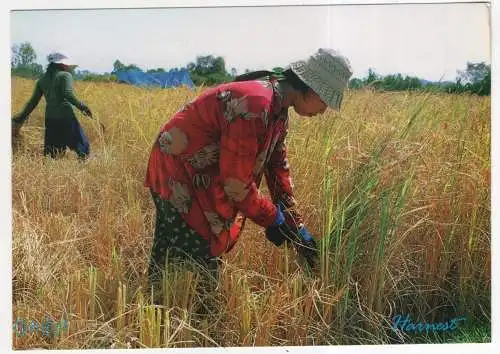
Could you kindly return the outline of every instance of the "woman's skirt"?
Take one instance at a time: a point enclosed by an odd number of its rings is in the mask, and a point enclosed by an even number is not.
[[[86,158],[90,149],[88,140],[81,126],[76,117],[72,117],[61,119],[47,118],[45,121],[45,129],[44,152],[45,155],[49,155],[54,158],[64,153],[67,147],[68,148],[76,152],[79,158]]]

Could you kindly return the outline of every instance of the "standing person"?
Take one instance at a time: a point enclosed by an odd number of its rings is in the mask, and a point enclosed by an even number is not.
[[[18,114],[13,118],[12,129],[12,136],[17,137],[22,126],[28,118],[31,113],[37,106],[42,96],[46,99],[45,120],[44,155],[50,155],[53,159],[63,154],[67,147],[76,152],[80,160],[84,160],[88,157],[89,151],[89,143],[78,121],[72,108],[72,104],[84,113],[83,114],[91,118],[92,114],[89,108],[82,102],[77,99],[73,93],[72,86],[72,76],[70,72],[71,66],[67,57],[60,53],[52,53],[47,57],[49,64],[46,71],[42,77],[37,80],[32,96],[25,106],[22,112]]]
[[[340,110],[344,90],[352,74],[349,61],[338,52],[330,49],[320,49],[307,59],[291,63],[288,69],[277,75],[266,70],[238,76],[236,81],[205,90],[202,94],[177,112],[162,128],[154,144],[150,155],[145,186],[149,187],[156,207],[156,224],[149,268],[149,282],[159,281],[168,251],[168,263],[192,258],[207,269],[218,270],[217,257],[231,250],[239,237],[246,217],[265,228],[267,238],[279,246],[285,241],[291,241],[313,267],[317,256],[316,244],[296,209],[285,144],[288,122],[288,108],[292,106],[299,115],[311,117],[322,113],[329,107]],[[260,194],[258,187],[264,174],[272,200]]]

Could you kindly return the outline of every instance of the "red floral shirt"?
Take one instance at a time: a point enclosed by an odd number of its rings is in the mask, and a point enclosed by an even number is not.
[[[174,115],[163,127],[153,146],[149,161],[145,186],[171,203],[185,220],[187,224],[209,242],[212,255],[217,256],[231,249],[240,235],[246,216],[262,227],[267,227],[274,223],[276,215],[275,203],[280,201],[289,208],[295,204],[284,142],[288,125],[287,109],[281,107],[282,93],[278,81],[260,81],[233,82],[208,89]],[[258,188],[264,173],[273,201],[260,193]],[[300,216],[295,213],[295,222],[301,222]]]

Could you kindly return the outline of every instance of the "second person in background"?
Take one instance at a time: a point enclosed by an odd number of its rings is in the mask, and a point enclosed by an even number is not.
[[[32,96],[27,103],[22,111],[13,118],[12,127],[12,135],[15,139],[19,134],[21,128],[40,101],[43,95],[46,101],[45,120],[44,154],[54,158],[58,157],[65,153],[66,148],[69,148],[75,152],[80,160],[85,160],[88,156],[90,147],[88,140],[72,109],[72,104],[89,117],[93,117],[90,109],[82,102],[77,99],[73,93],[72,86],[72,76],[70,72],[71,66],[67,57],[60,53],[53,53],[47,56],[49,63],[46,71],[41,78],[36,81],[34,90]]]

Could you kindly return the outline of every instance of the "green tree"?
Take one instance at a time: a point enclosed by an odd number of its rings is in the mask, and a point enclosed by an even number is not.
[[[363,85],[363,81],[361,79],[357,78],[352,78],[349,83],[349,88],[354,89],[360,89]]]
[[[471,93],[483,96],[491,94],[491,67],[484,62],[477,63],[467,62],[466,69],[463,71],[458,70],[457,73],[458,74],[455,83],[446,84],[442,88],[443,91],[450,93]]]
[[[116,60],[113,64],[113,72],[116,72],[122,70],[141,70],[137,65],[133,64],[126,65],[119,60]]]
[[[225,65],[225,61],[223,57],[211,55],[205,56],[198,56],[195,62],[191,62],[187,65],[187,69],[195,85],[212,85],[221,83],[231,81],[232,77],[226,70]]]
[[[130,65],[125,66],[125,70],[141,70],[137,65],[133,64],[128,64]]]
[[[43,72],[43,68],[41,64],[36,63],[37,54],[32,46],[29,42],[24,42],[19,45],[15,44],[11,48],[11,74],[14,75],[33,78],[40,76]]]
[[[458,71],[458,78],[463,87],[464,90],[473,93],[480,95],[490,95],[491,91],[491,67],[484,62],[477,63],[467,62],[465,71]],[[457,84],[458,86],[458,79]]]
[[[165,69],[161,68],[158,68],[154,69],[150,69],[145,72],[149,73],[162,73],[166,72]]]
[[[18,54],[18,65],[25,66],[25,67],[35,63],[35,61],[37,58],[36,52],[32,46],[29,42],[24,42],[19,45],[18,51],[17,56]]]
[[[113,72],[115,72],[125,69],[125,65],[119,60],[116,60],[113,64]]]
[[[369,68],[368,73],[368,75],[366,79],[365,80],[365,84],[369,85],[379,80],[379,76],[376,73],[372,68]]]
[[[471,84],[482,81],[489,75],[491,75],[491,67],[484,62],[477,63],[467,62],[465,71],[458,71],[458,75],[464,83],[471,83]]]

